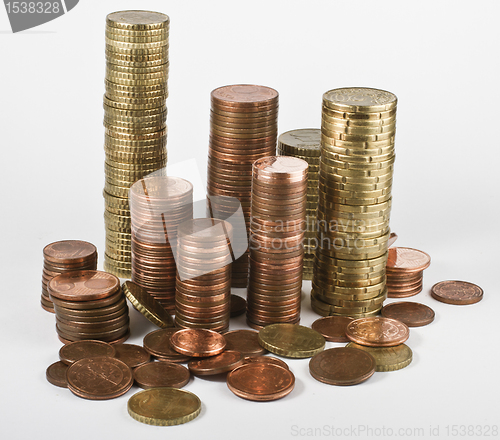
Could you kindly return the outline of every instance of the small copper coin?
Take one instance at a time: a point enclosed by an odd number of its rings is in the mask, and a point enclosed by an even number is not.
[[[105,342],[94,340],[86,340],[84,341],[78,341],[69,343],[60,348],[59,357],[62,362],[68,365],[70,365],[84,358],[93,357],[115,357],[115,350],[113,346]]]
[[[91,301],[106,298],[112,295],[118,291],[120,286],[119,279],[115,276],[106,272],[94,270],[87,270],[83,271],[72,271],[55,276],[48,284],[49,295],[62,300],[75,301]]]
[[[68,365],[62,362],[63,361],[59,361],[52,364],[47,368],[46,373],[46,377],[49,382],[54,385],[63,388],[67,388],[67,381],[66,376]]]
[[[212,356],[207,358],[192,360],[188,363],[188,367],[191,372],[192,373],[198,376],[205,376],[226,373],[233,370],[243,364],[243,356],[240,352],[232,350],[227,350],[215,356]]]
[[[133,381],[132,370],[123,362],[117,359],[109,357],[89,357],[80,360],[72,364],[67,371],[68,388],[75,394],[80,397],[93,400],[103,400],[115,398],[125,394],[132,387]]]
[[[232,317],[236,317],[241,315],[245,313],[246,311],[246,300],[240,296],[238,295],[231,294],[231,298],[230,301],[231,305],[231,309],[230,316]]]
[[[310,374],[317,380],[321,382],[333,385],[353,385],[358,384],[366,380],[374,374],[376,366],[375,359],[369,354],[363,351],[353,348],[339,347],[325,350],[317,354],[310,360],[309,365]]]
[[[422,271],[430,265],[431,259],[429,255],[422,251],[410,248],[398,247],[393,247],[388,250],[388,254],[387,267],[396,269],[405,272],[415,272]]]
[[[280,359],[274,357],[268,356],[258,356],[254,357],[248,357],[244,358],[243,363],[246,364],[253,363],[257,363],[272,364],[280,366],[284,368],[289,369],[289,367],[287,363]]]
[[[312,329],[320,333],[327,341],[334,342],[348,342],[349,340],[346,335],[346,326],[354,319],[346,316],[329,316],[327,317],[321,318],[313,322],[311,326]]]
[[[199,357],[215,356],[225,350],[226,342],[224,336],[212,330],[202,329],[187,328],[178,331],[173,334],[170,339],[173,348],[180,353],[188,356]]]
[[[260,356],[268,352],[267,350],[260,345],[258,338],[258,332],[250,330],[235,330],[224,334],[224,338],[226,339],[226,350],[234,350],[240,352],[244,356]]]
[[[362,345],[380,347],[395,346],[403,343],[409,338],[409,328],[402,322],[389,318],[377,317],[357,318],[349,324],[346,329],[346,336],[352,341]]]
[[[144,347],[150,354],[163,361],[178,362],[183,362],[188,361],[190,357],[179,353],[173,349],[170,339],[173,334],[179,330],[177,329],[160,329],[147,334],[144,338],[143,343]]]
[[[431,296],[437,300],[448,304],[459,305],[467,305],[479,302],[483,297],[483,291],[478,285],[463,281],[456,281],[443,281],[434,285],[431,290]]]
[[[227,383],[228,387],[233,393],[242,398],[254,401],[270,401],[279,399],[287,395],[293,390],[295,383],[295,377],[291,371],[280,366],[268,363],[249,363],[241,366],[230,372],[227,377]]]
[[[167,362],[151,362],[135,369],[133,374],[136,384],[142,388],[149,389],[147,388],[166,387],[181,388],[189,382],[190,376],[189,370],[185,367],[178,364]]]
[[[117,344],[114,346],[115,350],[115,358],[121,360],[131,368],[135,368],[150,362],[150,354],[142,347],[137,345],[131,344]]]
[[[418,327],[430,324],[435,319],[435,313],[431,308],[423,304],[412,302],[394,302],[383,307],[381,311],[382,316],[394,319],[404,323],[409,327]]]

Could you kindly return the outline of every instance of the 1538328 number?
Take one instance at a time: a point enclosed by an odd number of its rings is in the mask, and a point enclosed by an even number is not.
[[[61,6],[59,2],[9,2],[5,3],[8,14],[59,14],[61,11]]]

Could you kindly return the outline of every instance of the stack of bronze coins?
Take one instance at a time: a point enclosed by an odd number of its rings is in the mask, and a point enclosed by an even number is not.
[[[431,257],[426,253],[416,249],[401,247],[394,247],[389,248],[386,269],[388,296],[394,298],[399,298],[412,296],[418,294],[423,289],[423,271],[430,265]]]
[[[42,284],[41,307],[47,311],[54,313],[54,306],[50,298],[47,286],[51,279],[56,276],[66,272],[84,270],[95,270],[97,267],[97,248],[92,244],[84,241],[72,240],[64,240],[49,244],[43,249],[44,263],[42,278]]]
[[[175,319],[178,326],[186,328],[203,328],[225,333],[229,329],[231,288],[231,265],[232,259],[230,243],[232,239],[232,226],[223,220],[198,218],[184,223],[178,226],[177,266],[178,272],[176,286],[175,309]]]
[[[167,111],[165,103],[167,98],[169,17],[161,13],[144,11],[123,11],[108,14],[106,24],[106,92],[104,96],[105,157],[105,185],[104,189],[105,209],[106,245],[104,266],[107,271],[124,278],[130,277],[131,263],[131,229],[128,196],[129,188],[134,182],[151,173],[165,167],[167,158],[166,145],[166,117]]]
[[[244,240],[246,246],[249,231],[252,171],[252,163],[262,157],[275,155],[276,147],[278,107],[278,93],[273,89],[264,86],[248,85],[232,85],[216,89],[211,94],[211,112],[207,196],[225,196],[238,199],[241,204],[246,223],[246,231],[234,230],[235,240]],[[232,287],[246,287],[248,282],[248,250],[232,264]],[[234,213],[234,205],[229,199],[226,204],[218,198],[217,204],[211,203],[210,216],[225,220]],[[236,241],[235,248],[241,244]]]
[[[297,323],[300,319],[303,253],[303,240],[305,225],[308,165],[306,161],[294,157],[278,156],[259,159],[253,165],[249,282],[247,300],[247,320],[250,327],[257,328],[274,323]]]
[[[389,234],[389,223],[391,204],[391,190],[395,155],[394,146],[397,97],[391,93],[381,90],[362,88],[333,89],[323,95],[318,217],[318,245],[314,262],[313,288],[311,294],[312,308],[321,315],[345,315],[353,317],[363,317],[378,314],[387,295],[385,272]]]
[[[193,187],[191,183],[178,177],[156,176],[141,179],[130,188],[130,204],[132,224],[132,281],[142,287],[164,307],[169,312],[174,312],[176,271],[175,256],[175,248],[177,240],[177,226],[193,217]]]
[[[308,164],[308,180],[307,201],[306,218],[307,228],[304,234],[304,252],[303,279],[311,280],[313,273],[313,263],[317,237],[317,210],[319,198],[318,191],[321,129],[296,129],[281,134],[278,139],[278,154],[288,156],[296,157],[305,160]]]
[[[120,286],[119,279],[111,274],[95,270],[66,272],[55,277],[48,283],[48,291],[53,302],[56,316],[56,330],[60,340],[64,343],[82,340],[98,340],[110,343],[124,342],[129,336],[129,324],[128,307]]]

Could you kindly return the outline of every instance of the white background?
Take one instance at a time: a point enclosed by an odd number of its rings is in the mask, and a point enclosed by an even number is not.
[[[303,438],[308,434],[330,438],[331,427],[345,429],[348,437],[364,438],[366,434],[349,428],[373,429],[368,438],[384,438],[383,427],[396,438],[400,427],[408,437],[429,438],[429,429],[444,438],[452,425],[474,425],[476,430],[499,423],[498,264],[499,176],[498,107],[500,96],[498,84],[500,43],[498,21],[500,9],[497,1],[251,1],[82,1],[69,14],[29,31],[12,35],[6,13],[0,10],[2,187],[1,244],[2,304],[0,308],[1,373],[0,430],[4,439],[173,438]],[[284,399],[269,403],[248,402],[233,395],[223,381],[195,378],[185,387],[199,396],[203,404],[199,418],[183,426],[159,428],[140,424],[127,415],[127,400],[138,388],[115,400],[100,402],[83,400],[45,381],[45,367],[57,360],[60,343],[55,335],[54,316],[40,309],[42,250],[47,243],[63,239],[84,239],[98,245],[102,269],[104,246],[103,205],[103,149],[104,35],[105,15],[112,11],[137,8],[163,11],[171,17],[168,134],[169,163],[196,158],[204,183],[208,144],[209,96],[212,89],[226,84],[251,83],[271,86],[280,92],[279,131],[320,126],[321,95],[329,89],[348,86],[367,86],[389,90],[398,96],[396,159],[391,227],[400,236],[397,245],[419,248],[432,255],[431,267],[425,271],[423,292],[411,299],[430,305],[436,312],[436,321],[427,327],[412,329],[408,344],[414,352],[414,362],[402,371],[376,374],[362,385],[336,388],[316,381],[308,374],[308,360],[289,360],[289,364],[296,377],[296,389]],[[428,292],[434,283],[450,278],[475,282],[485,290],[484,301],[472,306],[451,306],[434,301]],[[131,343],[141,344],[144,335],[155,328],[133,310]],[[316,319],[305,296],[301,323],[308,326]],[[232,329],[247,327],[242,316],[231,323]]]

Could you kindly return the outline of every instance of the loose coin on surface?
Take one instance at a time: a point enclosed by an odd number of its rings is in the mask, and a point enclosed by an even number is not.
[[[227,384],[229,389],[238,396],[249,400],[258,401],[269,401],[276,400],[285,396],[293,390],[295,382],[295,377],[291,371],[280,366],[268,363],[249,363],[241,366],[230,372],[227,377]]]
[[[326,341],[335,342],[349,342],[345,332],[347,325],[354,319],[346,316],[329,316],[327,317],[317,319],[319,320],[314,321],[311,327],[318,332],[324,337]]]
[[[346,336],[352,341],[362,345],[380,347],[394,346],[401,344],[407,340],[409,336],[409,328],[402,322],[389,318],[375,317],[360,318],[351,322],[346,329]]]
[[[402,344],[391,347],[368,347],[351,342],[345,347],[360,349],[372,355],[376,362],[376,371],[379,372],[396,371],[404,368],[410,364],[412,360],[412,351],[406,344]]]
[[[165,387],[181,388],[189,382],[190,376],[189,370],[185,367],[181,365],[169,362],[151,362],[136,368],[133,373],[134,379],[138,386],[146,389],[150,388]]]
[[[214,356],[224,351],[226,344],[225,337],[215,331],[204,329],[195,329],[187,328],[178,331],[173,334],[170,339],[173,348],[180,353],[186,355],[196,357],[203,357]]]
[[[318,381],[333,385],[353,385],[358,384],[366,380],[374,374],[376,366],[376,362],[372,355],[365,352],[351,348],[340,347],[336,348],[328,349],[322,352],[317,354],[310,360],[309,365],[310,374]]]
[[[230,316],[232,317],[236,317],[241,315],[245,313],[246,311],[246,306],[247,304],[245,299],[238,295],[231,294],[231,300],[230,298],[231,305],[231,309]]]
[[[115,352],[115,358],[121,360],[131,368],[135,368],[144,364],[150,362],[150,354],[142,347],[137,345],[131,344],[114,344]]]
[[[189,370],[194,374],[198,376],[205,376],[226,373],[233,370],[237,367],[243,364],[243,357],[240,352],[232,350],[225,350],[225,351],[215,356],[201,359],[194,359],[189,362],[188,365]]]
[[[280,366],[284,368],[289,369],[289,367],[287,363],[280,359],[274,357],[268,356],[258,356],[254,357],[245,357],[243,361],[244,364],[257,363],[272,364]]]
[[[435,313],[431,308],[423,304],[412,302],[394,302],[383,307],[381,311],[383,317],[395,319],[405,324],[409,327],[418,327],[430,324],[435,319]]]
[[[97,357],[102,356],[111,357],[115,357],[115,350],[113,346],[105,342],[93,340],[87,340],[83,341],[76,341],[63,346],[58,353],[61,361],[68,365],[72,364],[81,359],[91,357]]]
[[[305,358],[313,356],[324,349],[325,345],[325,339],[320,333],[310,328],[295,324],[279,323],[269,325],[260,330],[258,338],[261,345],[269,351],[282,356],[294,358]]]
[[[46,373],[46,377],[49,382],[54,385],[63,388],[67,388],[67,384],[66,373],[69,366],[61,361],[59,361],[52,364],[47,368]]]
[[[132,370],[123,362],[117,359],[109,357],[88,357],[80,360],[74,363],[68,368],[67,373],[68,388],[75,394],[80,397],[93,400],[103,400],[115,398],[124,394],[131,388],[133,381]]]
[[[443,281],[434,285],[431,290],[431,296],[437,300],[448,304],[459,305],[467,305],[479,302],[483,297],[483,290],[478,286],[468,282],[451,280],[449,281]]]
[[[224,338],[226,339],[226,350],[235,350],[239,352],[244,356],[260,356],[268,352],[267,350],[260,345],[258,338],[259,333],[257,331],[241,329],[243,330],[235,330],[224,334]]]
[[[144,348],[152,355],[159,359],[172,362],[183,362],[188,361],[190,357],[182,354],[173,349],[170,340],[171,336],[179,329],[162,329],[154,331],[146,335],[143,340]]]

